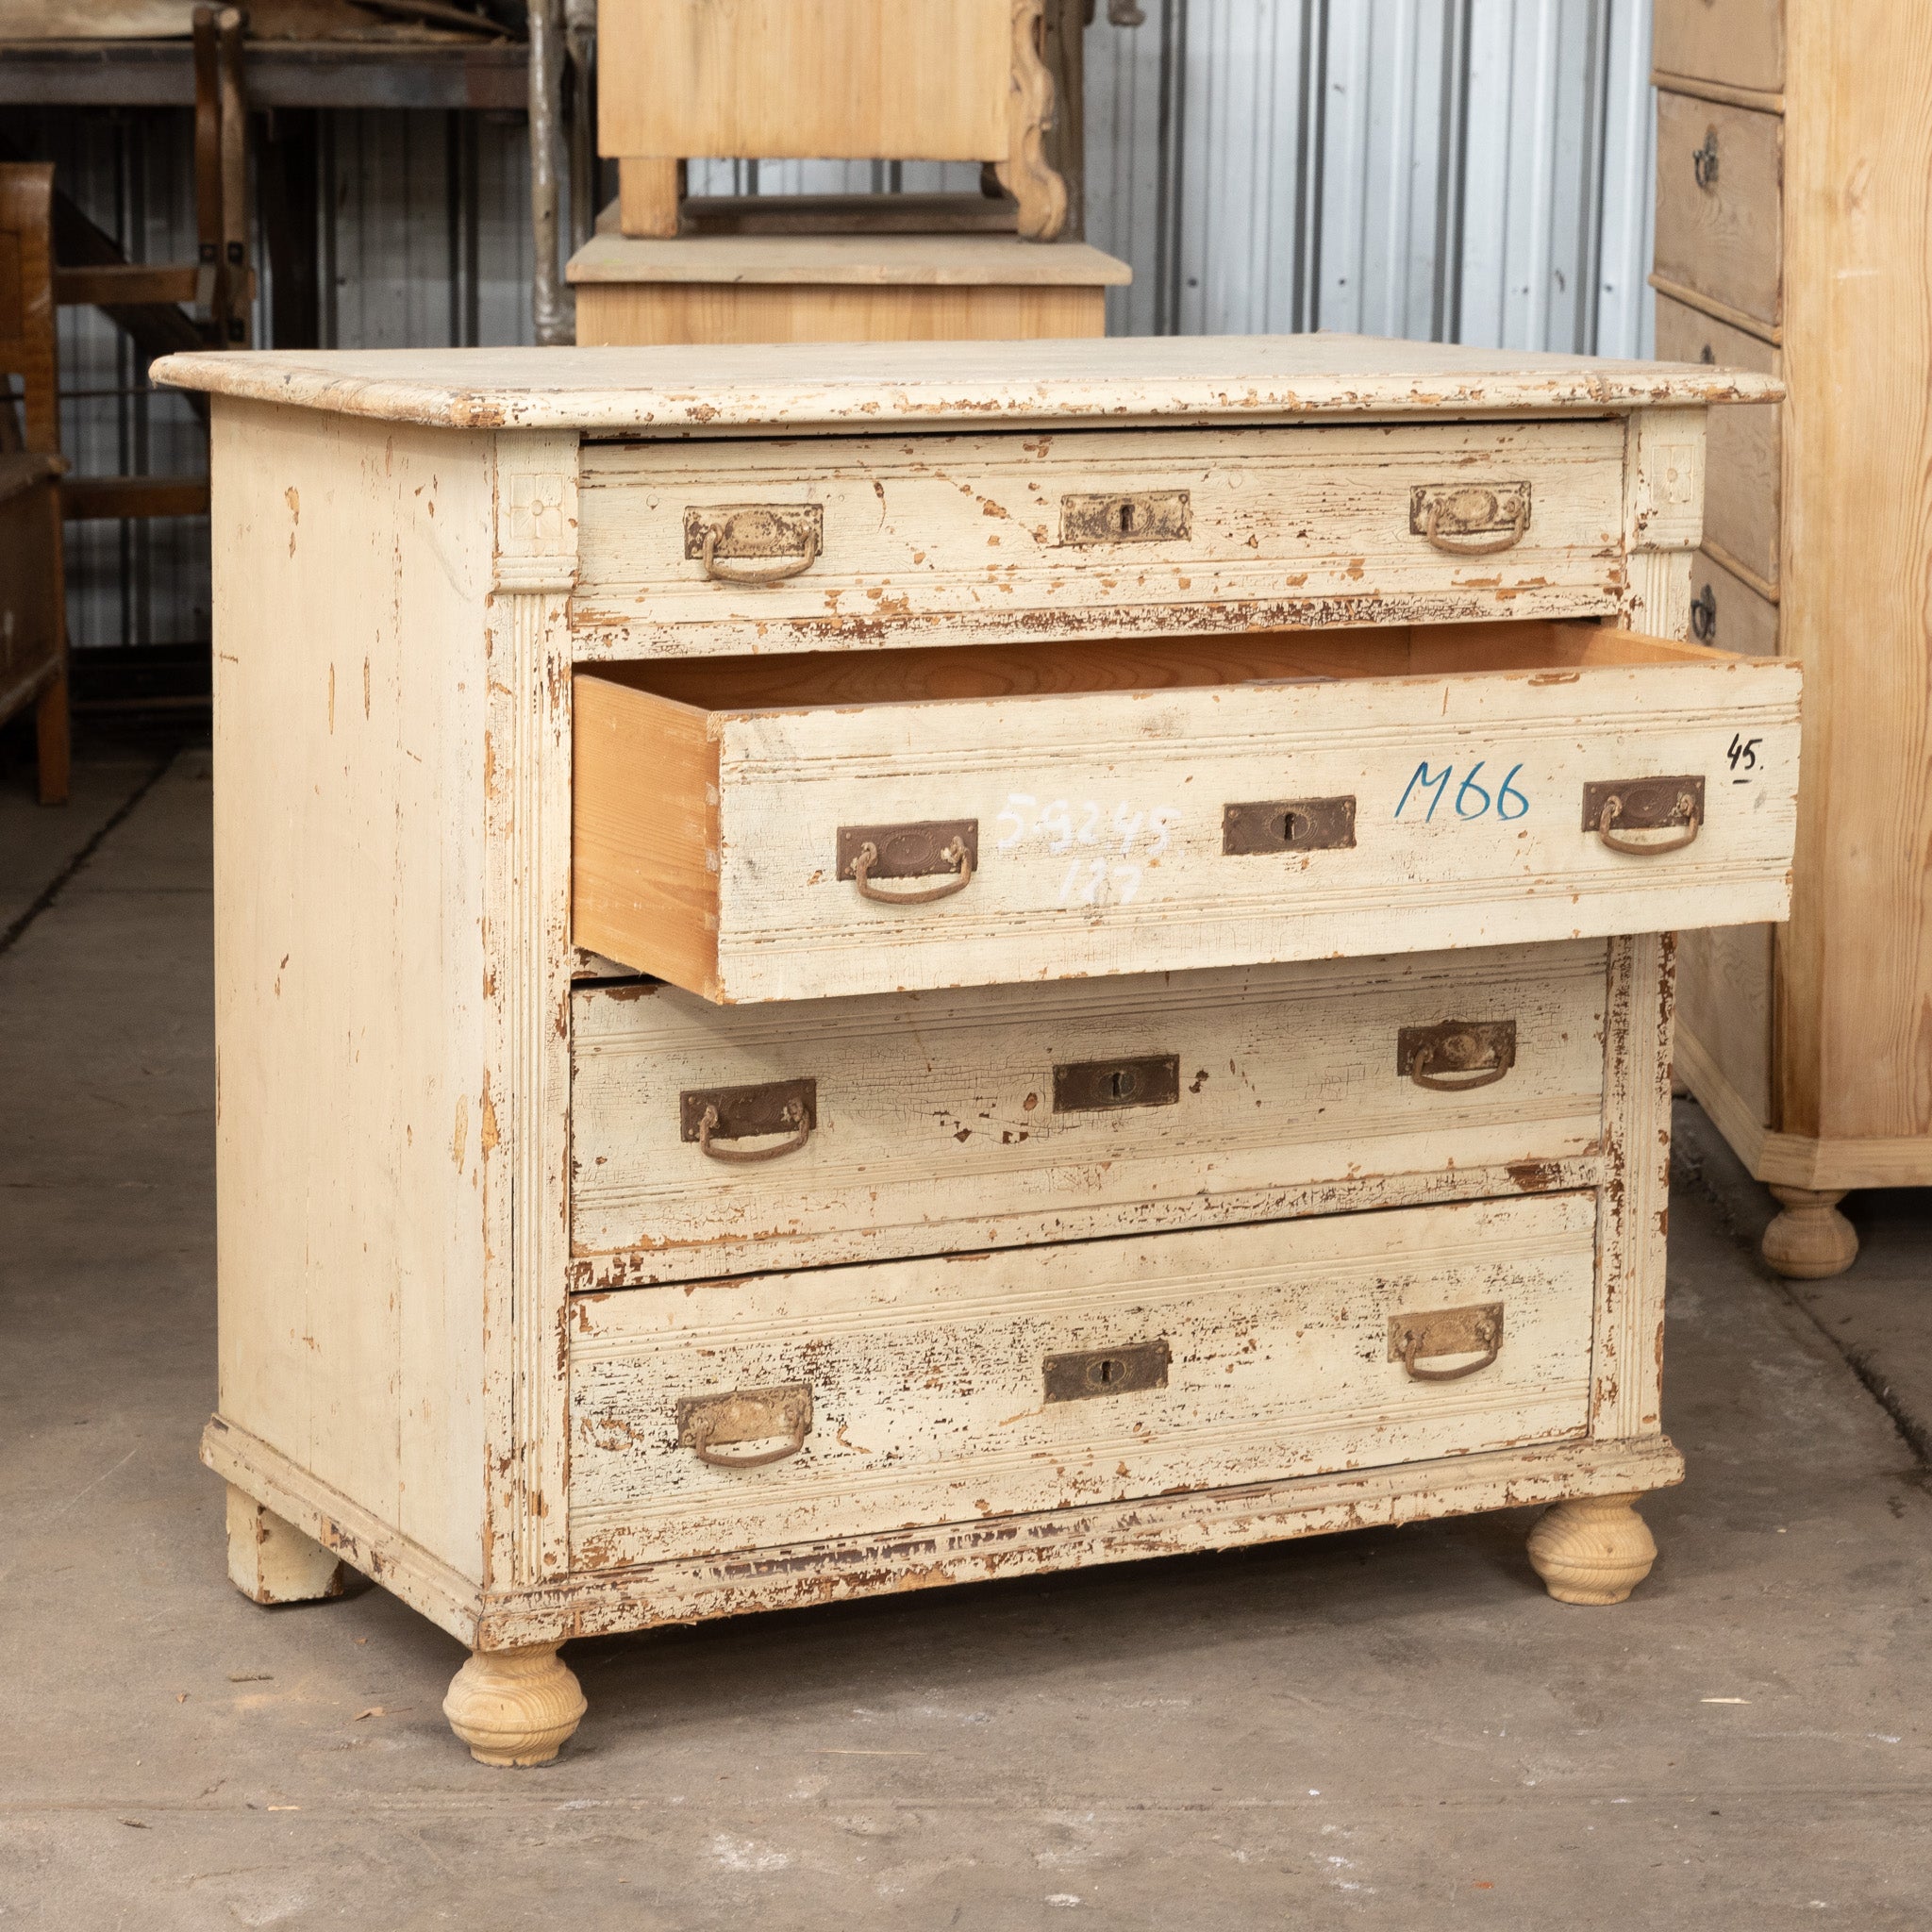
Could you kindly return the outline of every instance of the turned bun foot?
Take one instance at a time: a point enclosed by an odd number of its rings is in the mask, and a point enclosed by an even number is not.
[[[1554,1599],[1570,1604],[1603,1606],[1623,1602],[1650,1573],[1657,1549],[1647,1526],[1635,1508],[1636,1493],[1564,1501],[1548,1508],[1530,1534],[1527,1544],[1529,1559]]]
[[[442,1707],[452,1728],[479,1762],[495,1766],[525,1767],[551,1762],[576,1728],[588,1707],[576,1677],[558,1657],[555,1643],[473,1654],[453,1680]]]
[[[1770,1191],[1783,1208],[1762,1235],[1761,1254],[1768,1266],[1787,1278],[1820,1279],[1839,1275],[1851,1266],[1859,1249],[1856,1231],[1836,1207],[1845,1191],[1821,1191],[1772,1184]]]

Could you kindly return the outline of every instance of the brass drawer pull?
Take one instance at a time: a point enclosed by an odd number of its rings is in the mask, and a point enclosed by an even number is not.
[[[810,1383],[796,1383],[767,1389],[733,1391],[721,1395],[679,1399],[675,1410],[679,1445],[690,1447],[706,1464],[728,1470],[749,1470],[772,1464],[800,1453],[813,1425],[813,1411]],[[728,1455],[718,1453],[725,1445],[783,1438],[777,1448],[751,1454]]]
[[[1510,1019],[1482,1022],[1447,1021],[1434,1025],[1402,1027],[1398,1034],[1398,1072],[1422,1088],[1443,1092],[1464,1092],[1500,1081],[1513,1067],[1516,1055],[1516,1022]]]
[[[689,1090],[680,1094],[681,1139],[695,1143],[707,1158],[724,1163],[746,1164],[773,1160],[798,1151],[808,1143],[816,1125],[816,1081],[808,1079],[712,1090]],[[772,1146],[744,1150],[720,1146],[719,1141],[783,1133],[790,1138]]]
[[[1049,1404],[1167,1388],[1172,1350],[1165,1337],[1108,1349],[1054,1354],[1043,1357],[1044,1400]]]
[[[841,826],[838,832],[837,874],[853,878],[862,898],[896,908],[921,906],[958,893],[973,881],[976,860],[978,824],[976,820],[863,826]],[[955,874],[939,886],[901,892],[880,891],[875,881],[882,878],[916,878],[942,872]]]
[[[1584,786],[1584,829],[1594,831],[1604,845],[1622,854],[1647,858],[1683,850],[1698,838],[1705,808],[1705,780],[1700,774],[1624,781],[1596,781]],[[1654,841],[1630,838],[1628,832],[1674,829],[1676,836]]]
[[[685,557],[699,560],[708,578],[726,584],[758,587],[780,583],[811,569],[823,547],[823,507],[816,505],[791,506],[758,505],[685,509]],[[722,560],[725,558],[774,558],[782,560],[766,567],[745,569]]]
[[[775,584],[808,571],[817,558],[817,543],[814,537],[808,535],[803,554],[797,559],[759,571],[736,568],[719,561],[715,555],[717,532],[707,532],[701,558],[706,575],[712,580],[730,584],[754,587]]]
[[[1531,491],[1526,482],[1491,486],[1416,486],[1411,491],[1410,528],[1437,549],[1452,556],[1476,557],[1496,554],[1517,545],[1527,532],[1531,512]]]
[[[715,1107],[707,1108],[700,1120],[697,1142],[702,1153],[714,1160],[741,1164],[767,1161],[801,1150],[809,1140],[812,1130],[796,1103],[791,1103],[784,1110],[783,1123],[793,1130],[787,1141],[771,1146],[758,1149],[732,1149],[714,1144],[720,1117]]]
[[[1478,557],[1499,553],[1512,547],[1522,540],[1527,525],[1527,504],[1520,500],[1515,506],[1511,526],[1506,533],[1488,539],[1453,536],[1439,529],[1441,505],[1433,502],[1429,508],[1424,534],[1428,541],[1439,550],[1453,555]]]
[[[1463,1379],[1491,1366],[1499,1357],[1504,1333],[1504,1305],[1495,1303],[1390,1318],[1388,1359],[1401,1361],[1408,1377],[1415,1381],[1442,1382]],[[1417,1366],[1419,1357],[1465,1354],[1479,1351],[1478,1358],[1451,1369],[1427,1369]]]

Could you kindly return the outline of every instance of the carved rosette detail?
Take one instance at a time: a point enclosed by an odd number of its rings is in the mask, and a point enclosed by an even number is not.
[[[1527,1540],[1529,1559],[1553,1598],[1568,1604],[1604,1606],[1624,1602],[1649,1573],[1658,1552],[1650,1531],[1635,1508],[1637,1493],[1568,1500],[1551,1507],[1540,1520]]]
[[[1068,215],[1068,194],[1064,180],[1046,159],[1045,137],[1055,122],[1056,92],[1053,76],[1041,58],[1040,39],[1043,26],[1042,0],[1012,0],[1012,93],[1008,159],[999,170],[1001,181],[1019,202],[1018,231],[1028,242],[1055,242],[1064,230]]]
[[[454,1732],[480,1763],[503,1767],[527,1767],[553,1761],[586,1712],[587,1704],[577,1679],[558,1655],[555,1643],[475,1653],[454,1677],[442,1707]]]

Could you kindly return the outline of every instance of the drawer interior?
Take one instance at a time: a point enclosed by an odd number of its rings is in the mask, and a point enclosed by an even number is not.
[[[1519,621],[1273,631],[1196,638],[1100,640],[647,660],[584,668],[578,673],[706,710],[751,711],[774,708],[850,706],[1201,688],[1318,680],[1381,679],[1457,674],[1563,672],[1598,667],[1722,661],[1710,649],[1589,623]]]

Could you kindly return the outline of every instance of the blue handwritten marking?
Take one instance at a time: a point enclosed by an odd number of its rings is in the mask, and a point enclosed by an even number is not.
[[[1398,805],[1395,816],[1399,818],[1418,782],[1426,789],[1432,785],[1436,789],[1424,822],[1431,821],[1452,773],[1450,767],[1446,765],[1439,777],[1431,777],[1425,758],[1417,768]]]
[[[1493,808],[1496,817],[1508,823],[1527,815],[1531,800],[1514,782],[1524,766],[1520,762],[1512,766],[1493,795],[1476,781],[1488,759],[1478,759],[1462,777],[1455,795],[1455,817],[1465,822],[1481,818]],[[1418,785],[1431,796],[1424,823],[1431,822],[1454,774],[1453,765],[1445,765],[1441,774],[1432,773],[1425,758],[1418,765],[1400,799],[1394,816],[1399,819]],[[1472,809],[1466,802],[1472,794],[1481,802]]]

